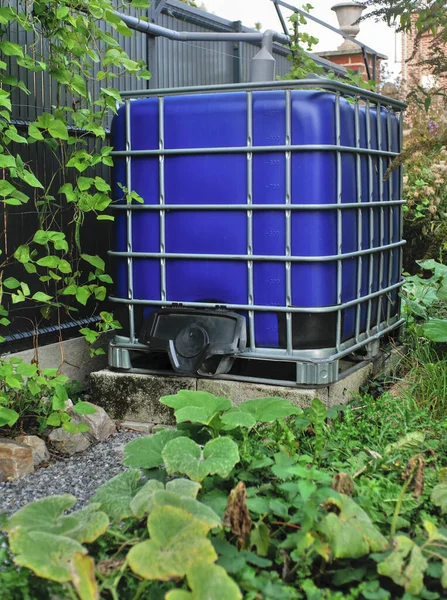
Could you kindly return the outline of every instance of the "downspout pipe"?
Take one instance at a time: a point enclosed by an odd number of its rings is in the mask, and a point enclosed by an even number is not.
[[[223,41],[262,43],[262,47],[258,54],[252,59],[251,74],[251,81],[271,81],[275,79],[275,69],[276,65],[275,60],[272,54],[274,41],[284,44],[290,44],[290,37],[284,34],[271,30],[267,30],[263,32],[242,33],[236,32],[221,33],[217,32],[200,32],[176,31],[148,22],[142,20],[135,17],[117,12],[114,13],[130,28],[139,31],[148,35],[164,37],[176,41]]]

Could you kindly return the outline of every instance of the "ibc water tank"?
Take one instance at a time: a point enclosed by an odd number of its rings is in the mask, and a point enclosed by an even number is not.
[[[289,82],[183,90],[150,91],[126,97],[113,122],[116,235],[112,255],[116,261],[114,301],[126,333],[115,340],[110,351],[111,366],[129,368],[129,351],[166,352],[176,372],[210,374],[232,372],[243,379],[244,368],[236,369],[232,362],[259,367],[259,374],[250,370],[250,378],[266,379],[269,366],[279,367],[278,361],[293,365],[292,383],[324,383],[338,379],[338,360],[399,326],[399,289],[401,282],[402,213],[401,175],[398,169],[385,178],[388,166],[401,148],[401,102],[330,80]]]

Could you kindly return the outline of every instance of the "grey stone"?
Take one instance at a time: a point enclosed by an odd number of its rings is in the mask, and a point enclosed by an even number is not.
[[[134,421],[122,421],[118,423],[120,428],[127,429],[139,432],[147,433],[151,433],[154,427],[154,423],[146,423]]]
[[[16,480],[34,471],[34,466],[33,453],[31,447],[19,443],[9,438],[0,438],[0,470],[3,474],[4,479],[9,480]]]
[[[90,447],[90,441],[81,433],[72,434],[61,428],[57,428],[52,431],[49,436],[49,439],[56,449],[57,450],[72,455],[83,451]]]
[[[304,408],[309,406],[314,398],[319,398],[323,403],[328,404],[328,392],[327,387],[315,388],[301,388],[252,383],[229,380],[209,379],[200,379],[197,383],[197,389],[201,391],[206,391],[218,396],[223,396],[230,399],[235,405],[239,405],[246,400],[267,397],[280,397],[288,400],[300,408]]]
[[[103,370],[90,375],[90,397],[95,404],[104,408],[112,419],[119,420],[171,425],[175,423],[172,410],[159,402],[160,398],[164,396],[174,394],[183,389],[196,390],[196,379],[192,377],[171,377],[135,374]]]
[[[76,425],[84,422],[90,429],[82,434],[91,442],[102,442],[112,435],[116,433],[116,427],[114,421],[111,419],[103,408],[87,401],[87,404],[95,408],[96,412],[89,414],[79,414],[72,409],[68,409],[72,422]]]
[[[42,439],[37,436],[33,435],[23,435],[16,438],[15,437],[15,441],[21,444],[28,446],[32,449],[33,458],[35,467],[40,465],[40,464],[49,462],[50,458],[50,455],[45,443]]]

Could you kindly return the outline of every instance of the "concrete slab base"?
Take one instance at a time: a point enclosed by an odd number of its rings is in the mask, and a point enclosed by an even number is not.
[[[236,405],[250,399],[265,397],[278,397],[285,398],[302,408],[309,406],[313,398],[318,398],[328,407],[341,404],[347,404],[363,385],[380,373],[395,368],[400,352],[396,349],[387,353],[382,353],[373,361],[360,364],[342,379],[335,383],[327,386],[303,387],[286,387],[274,385],[253,383],[215,378],[209,379],[112,371],[107,369],[90,374],[90,394],[92,402],[104,408],[113,419],[171,425],[175,423],[171,409],[159,403],[160,397],[176,393],[183,389],[205,391],[229,398]]]

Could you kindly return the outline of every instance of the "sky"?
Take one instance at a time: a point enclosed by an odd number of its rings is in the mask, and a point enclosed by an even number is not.
[[[230,20],[240,20],[246,27],[253,27],[256,22],[260,22],[263,30],[270,28],[282,31],[273,3],[269,0],[204,0],[207,11]],[[388,70],[393,74],[398,75],[400,71],[400,37],[396,38],[395,31],[382,22],[376,22],[372,19],[361,23],[358,39],[362,42],[388,57]],[[343,41],[341,37],[317,24],[309,22],[305,30],[321,40],[315,48],[321,51],[335,50]],[[330,9],[338,0],[309,0],[313,7],[311,14],[338,28],[338,23],[335,13]],[[304,0],[284,0],[291,4],[300,7],[304,4]],[[283,9],[284,16],[290,13]]]

